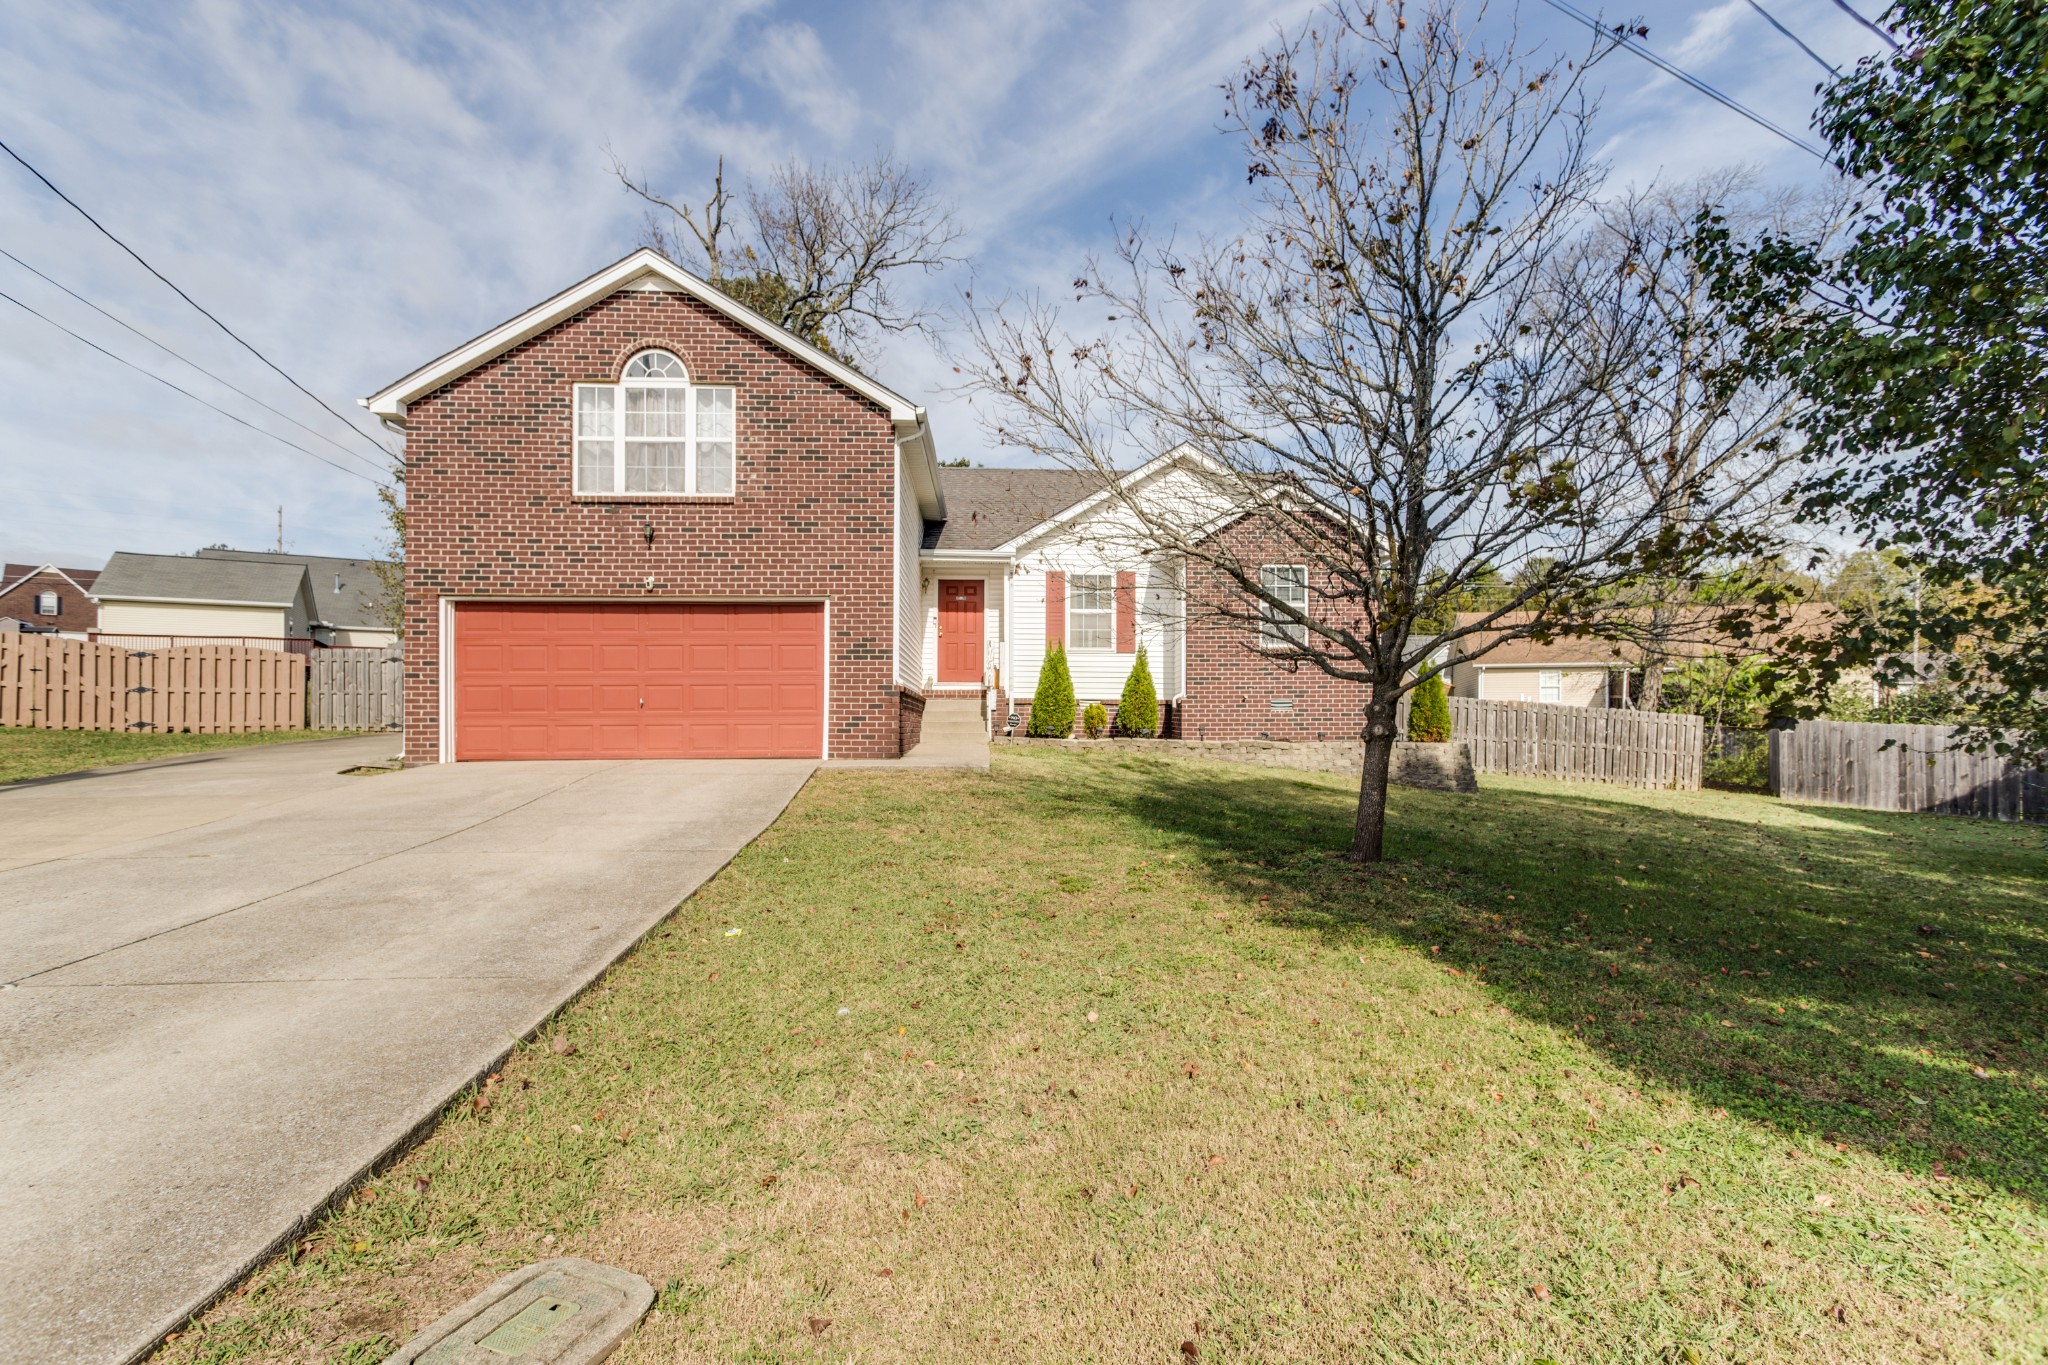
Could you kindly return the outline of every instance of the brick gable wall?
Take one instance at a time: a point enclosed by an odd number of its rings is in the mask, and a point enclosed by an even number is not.
[[[1171,736],[1184,739],[1318,741],[1354,740],[1362,736],[1369,685],[1333,679],[1310,662],[1281,652],[1260,650],[1250,627],[1219,619],[1202,604],[1242,600],[1244,594],[1217,568],[1192,562],[1187,567],[1186,697],[1171,717]],[[1241,564],[1297,562],[1273,530],[1248,517],[1218,533]],[[1292,701],[1292,710],[1276,713],[1271,705],[1276,698]]]
[[[32,575],[12,590],[0,595],[0,617],[11,617],[31,625],[55,628],[62,631],[90,631],[97,627],[98,606],[88,595],[66,578],[55,574],[43,573]],[[36,615],[36,598],[45,591],[58,594],[60,611],[56,617]]]
[[[408,527],[405,730],[408,761],[438,760],[442,596],[658,600],[684,598],[829,598],[829,743],[832,757],[896,757],[902,728],[893,676],[894,431],[885,411],[694,299],[675,293],[620,291],[410,405],[406,446]],[[680,355],[694,382],[735,387],[736,497],[729,499],[576,498],[572,493],[573,384],[612,383],[631,354],[657,344]]]

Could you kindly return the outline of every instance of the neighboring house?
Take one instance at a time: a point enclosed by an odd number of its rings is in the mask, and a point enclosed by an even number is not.
[[[385,584],[377,576],[375,562],[358,559],[218,548],[199,550],[197,557],[265,564],[300,564],[307,573],[306,598],[312,619],[312,633],[317,643],[337,647],[376,647],[392,644],[398,638],[394,623],[384,605]]]
[[[20,630],[81,635],[96,628],[97,608],[91,593],[100,571],[62,568],[51,564],[34,565],[10,563],[0,567],[0,618],[12,618]]]
[[[388,644],[396,637],[374,610],[376,582],[362,561],[210,549],[192,557],[116,552],[94,588],[99,607],[97,635],[168,644],[222,642],[311,646]]]
[[[1064,641],[1081,700],[1115,701],[1143,644],[1173,731],[1195,737],[1342,738],[1359,733],[1365,691],[1330,679],[1295,656],[1277,631],[1263,651],[1239,628],[1187,616],[1184,589],[1219,591],[1207,578],[1183,585],[1181,566],[1111,549],[1115,502],[1095,479],[1057,471],[940,470],[925,409],[745,307],[653,251],[640,250],[363,399],[370,412],[406,432],[408,536],[406,749],[409,760],[660,756],[891,758],[914,745],[928,697],[984,698],[999,725],[1028,701],[1049,641]],[[1164,456],[1123,479],[1170,497],[1179,461]],[[1219,529],[1252,555],[1264,548],[1248,521]],[[1289,582],[1305,576],[1276,551],[1272,573]]]
[[[1540,642],[1527,638],[1508,639],[1479,654],[1480,647],[1530,620],[1527,614],[1510,613],[1495,624],[1499,629],[1477,632],[1453,643],[1447,678],[1454,694],[1481,700],[1539,702],[1591,708],[1618,708],[1632,705],[1641,677],[1643,651],[1632,643],[1569,637]],[[1775,637],[1797,637],[1826,630],[1834,618],[1834,609],[1823,604],[1797,604],[1786,610],[1776,627],[1748,640],[1730,637],[1715,623],[1723,608],[1688,608],[1677,625],[1669,650],[1672,665],[1711,655],[1744,656],[1764,651]],[[1455,628],[1463,629],[1485,621],[1485,613],[1459,613]]]

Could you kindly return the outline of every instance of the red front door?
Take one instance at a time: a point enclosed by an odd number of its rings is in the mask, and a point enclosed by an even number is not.
[[[937,682],[942,683],[980,683],[983,679],[984,651],[984,583],[980,580],[940,580],[939,587]]]

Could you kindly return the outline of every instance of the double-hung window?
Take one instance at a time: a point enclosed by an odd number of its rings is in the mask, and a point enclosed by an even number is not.
[[[575,391],[575,490],[577,494],[726,497],[735,492],[734,389],[691,384],[680,360],[670,352],[650,349],[631,358],[618,385],[577,385]]]
[[[1069,576],[1068,643],[1070,648],[1078,650],[1111,650],[1114,643],[1114,575],[1107,573],[1079,573]]]
[[[1265,596],[1262,602],[1261,642],[1266,649],[1283,650],[1304,647],[1308,639],[1307,627],[1277,607],[1275,603],[1285,603],[1305,615],[1308,609],[1307,568],[1302,565],[1265,565],[1260,570],[1260,585]]]
[[[1562,701],[1563,672],[1558,670],[1539,670],[1539,701],[1543,703],[1558,703]]]
[[[59,595],[51,590],[36,594],[35,603],[35,614],[45,616],[58,616],[62,610]]]

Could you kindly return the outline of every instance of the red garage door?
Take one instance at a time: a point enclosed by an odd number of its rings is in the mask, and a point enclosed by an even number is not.
[[[455,612],[455,750],[460,760],[670,757],[715,758],[820,757],[822,744],[825,685],[823,607],[811,604],[646,604],[522,603],[458,605]]]

